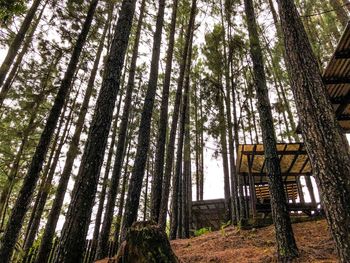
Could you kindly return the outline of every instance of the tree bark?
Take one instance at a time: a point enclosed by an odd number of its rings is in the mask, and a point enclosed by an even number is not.
[[[190,217],[191,211],[190,211],[192,199],[191,192],[190,190],[192,186],[191,175],[191,150],[190,123],[190,84],[191,86],[190,80],[192,60],[192,49],[193,35],[191,31],[191,40],[188,53],[188,57],[186,74],[185,83],[185,90],[187,99],[183,101],[187,103],[186,107],[184,123],[184,143],[183,164],[182,189],[179,190],[182,191],[182,237],[185,238],[190,238]]]
[[[186,191],[183,189],[186,189],[186,180],[184,180],[186,173],[189,173],[188,167],[185,167],[184,163],[185,163],[183,154],[184,152],[184,144],[186,128],[186,125],[189,108],[190,71],[191,65],[192,42],[193,32],[193,28],[191,25],[191,18],[189,24],[187,33],[186,42],[189,42],[185,44],[185,48],[187,48],[187,53],[184,49],[183,51],[187,56],[185,59],[185,71],[186,75],[184,87],[184,91],[182,100],[181,111],[181,115],[179,131],[179,136],[177,146],[176,164],[173,178],[172,201],[171,212],[170,230],[169,239],[175,239],[178,235],[179,239],[184,237],[183,224],[184,222],[183,217],[185,205],[183,203],[186,199]],[[196,4],[192,2],[192,9]]]
[[[205,145],[204,136],[204,131],[203,106],[203,102],[202,93],[200,96],[200,109],[201,127],[200,145],[201,149],[200,172],[200,195],[199,193],[200,200],[203,200],[204,198],[204,143]]]
[[[146,172],[145,187],[144,199],[143,214],[143,221],[146,221],[147,219],[148,198],[149,180],[150,173],[154,173],[150,171],[151,167],[150,168],[151,164],[151,156],[149,156],[147,162]],[[153,164],[152,165],[153,167]]]
[[[55,197],[48,218],[38,252],[38,255],[36,261],[38,263],[47,261],[50,253],[55,232],[61,209],[63,204],[64,198],[75,159],[77,157],[79,150],[79,143],[81,134],[83,130],[85,118],[87,113],[89,104],[94,88],[94,84],[103,49],[106,36],[109,27],[106,23],[95,57],[95,59],[87,86],[76,124],[74,133],[69,146],[66,159],[56,192]]]
[[[75,70],[77,66],[81,52],[86,40],[93,18],[97,6],[98,0],[93,0],[90,5],[83,27],[75,46],[68,66],[64,77],[62,81],[49,115],[43,131],[40,138],[34,154],[28,171],[26,175],[14,208],[11,215],[3,237],[3,243],[0,248],[0,256],[5,262],[9,260],[11,256],[22,225],[23,220],[35,188],[51,139],[61,111],[67,96],[67,94],[71,84]]]
[[[276,140],[270,103],[268,95],[263,58],[258,36],[257,24],[255,18],[255,14],[252,0],[245,0],[245,9],[249,34],[250,46],[250,51],[253,63],[254,77],[259,114],[263,140],[265,156],[266,170],[269,181],[269,188],[271,200],[271,207],[272,215],[275,227],[276,240],[278,249],[278,256],[281,261],[288,261],[298,256],[298,251],[294,237],[288,210],[281,173],[279,158],[277,153]]]
[[[102,259],[108,255],[108,241],[113,218],[114,209],[117,195],[117,191],[120,179],[123,162],[123,158],[125,153],[125,148],[127,131],[132,100],[132,96],[134,89],[135,75],[136,71],[138,52],[141,32],[146,6],[146,1],[143,0],[141,4],[139,17],[135,35],[136,37],[133,46],[133,51],[131,61],[126,89],[126,96],[124,102],[124,107],[118,134],[118,138],[117,149],[113,169],[110,186],[108,193],[104,219],[99,239],[97,250],[96,259]]]
[[[168,202],[169,198],[170,188],[171,175],[173,167],[173,163],[175,147],[174,148],[175,143],[177,126],[178,125],[179,113],[181,102],[183,83],[185,74],[186,64],[190,42],[190,36],[193,29],[194,28],[195,16],[197,8],[196,0],[193,0],[192,3],[190,17],[187,31],[187,35],[181,60],[180,69],[177,85],[176,95],[175,99],[173,117],[171,125],[170,132],[169,140],[167,146],[166,160],[165,161],[164,176],[162,188],[162,196],[160,208],[159,218],[158,222],[165,231],[168,206]]]
[[[116,250],[119,246],[119,239],[121,226],[122,218],[124,207],[124,203],[126,190],[129,177],[129,173],[128,169],[130,153],[131,144],[131,140],[129,143],[124,170],[124,172],[121,190],[119,203],[118,207],[118,211],[115,224],[114,240]]]
[[[57,130],[52,142],[49,157],[47,158],[45,167],[42,173],[41,180],[37,195],[36,196],[31,215],[28,222],[27,227],[24,238],[24,246],[27,241],[28,235],[32,226],[35,215],[40,201],[40,197],[42,193],[44,190],[46,180],[50,171],[50,168],[53,162],[51,161],[55,158],[54,157],[57,147],[58,141],[59,143],[61,129],[64,122],[64,111],[66,110],[67,104],[63,107],[63,111],[61,114],[58,126],[56,130]]]
[[[325,210],[327,219],[334,239],[336,243],[336,247],[341,261],[346,262],[350,261],[350,183],[349,177],[350,171],[350,161],[348,145],[344,144],[342,135],[331,104],[327,95],[318,66],[299,15],[293,2],[284,0],[278,0],[279,7],[286,51],[288,61],[287,65],[291,73],[292,81],[292,89],[296,104],[306,147],[313,169],[321,196],[322,203]]]
[[[85,241],[95,197],[100,172],[103,161],[106,144],[111,125],[113,112],[117,95],[119,91],[121,75],[122,71],[134,14],[136,0],[123,0],[111,47],[106,62],[102,85],[97,101],[82,159],[76,182],[74,186],[71,203],[70,203],[57,252],[55,256],[55,262],[79,262],[82,258]]]
[[[71,106],[71,109],[68,115],[59,143],[54,151],[54,155],[46,178],[43,181],[42,188],[39,190],[37,198],[38,201],[36,209],[32,211],[33,217],[32,223],[28,227],[28,234],[24,244],[24,249],[27,255],[35,240],[35,237],[38,231],[47,199],[49,195],[52,186],[52,182],[55,172],[61,153],[62,148],[66,141],[67,137],[67,133],[69,133],[70,125],[72,121],[72,115],[75,107],[76,99],[79,95],[77,94]],[[61,122],[58,128],[57,133],[59,135],[60,131],[64,121],[64,110],[62,113],[62,124]]]
[[[15,158],[13,161],[10,172],[9,171],[8,182],[3,189],[1,193],[0,200],[0,216],[5,215],[6,207],[4,204],[9,197],[11,191],[10,190],[13,185],[19,169],[20,167],[20,162],[25,148],[28,142],[29,137],[33,131],[37,128],[38,124],[36,121],[39,108],[43,101],[45,96],[44,95],[45,89],[48,85],[50,78],[51,74],[56,67],[62,55],[59,51],[59,56],[54,59],[53,64],[49,65],[48,72],[46,73],[41,81],[40,88],[41,86],[41,91],[33,102],[31,114],[29,118],[28,124],[23,133],[22,140]],[[2,220],[0,227],[1,230],[4,223]]]
[[[149,222],[137,222],[132,225],[126,237],[126,241],[122,245],[116,257],[115,261],[116,263],[131,262],[162,262],[175,263],[179,262],[179,261],[172,249],[168,240],[165,232],[160,229],[155,223]]]
[[[125,236],[125,232],[137,219],[137,214],[142,185],[145,169],[150,141],[150,133],[153,109],[157,87],[159,66],[160,50],[161,45],[164,20],[165,0],[159,0],[159,4],[156,25],[156,29],[154,35],[150,74],[149,78],[148,87],[145,98],[141,117],[137,149],[133,171],[130,179],[130,183],[126,201],[122,232],[122,240]]]
[[[175,40],[176,23],[178,4],[178,0],[173,1],[173,7],[168,44],[166,59],[166,66],[163,87],[160,114],[158,132],[159,130],[156,149],[155,164],[155,169],[151,186],[151,220],[158,222],[159,220],[160,208],[161,204],[163,179],[164,163],[165,150],[168,120],[168,114],[169,94],[171,78],[173,57]]]
[[[222,92],[223,91],[219,90],[217,96],[217,103],[219,110],[219,119],[220,125],[219,123],[220,135],[220,139],[223,163],[224,183],[224,190],[225,206],[226,210],[225,215],[225,220],[226,222],[230,220],[231,216],[231,204],[230,199],[231,195],[230,186],[230,178],[229,173],[228,158],[227,139],[226,135],[227,129],[226,123],[227,119],[225,117],[224,105]]]
[[[114,121],[112,130],[111,141],[108,152],[107,160],[106,162],[104,175],[102,181],[102,189],[101,189],[99,198],[98,202],[98,206],[96,214],[95,221],[92,243],[93,243],[93,246],[97,247],[99,235],[100,233],[100,228],[102,220],[102,216],[107,192],[107,187],[109,183],[108,181],[111,165],[112,159],[112,155],[114,155],[115,141],[116,134],[117,128],[118,118],[115,118],[115,121]]]
[[[228,201],[227,205],[229,205],[230,217],[226,220],[230,220],[233,225],[237,222],[237,217],[238,213],[237,211],[238,205],[237,178],[238,176],[236,172],[235,159],[234,143],[233,128],[231,112],[231,98],[230,67],[230,63],[232,63],[232,52],[227,52],[227,46],[225,25],[224,20],[225,22],[224,11],[223,13],[224,7],[222,1],[220,1],[221,11],[222,39],[223,43],[224,58],[225,68],[224,66],[225,80],[225,84],[226,96],[223,94],[226,108],[226,118],[223,119],[227,122],[228,136],[228,143],[230,171],[231,191],[231,197]],[[228,30],[230,34],[231,20],[231,15],[229,11],[227,14],[228,26]],[[227,54],[229,53],[229,59]],[[230,191],[230,186],[228,188]]]
[[[176,164],[172,184],[171,215],[170,226],[170,230],[169,237],[171,241],[177,238],[179,232],[181,235],[181,226],[179,228],[179,224],[181,225],[182,213],[181,205],[182,195],[181,187],[182,175],[182,166],[183,148],[184,140],[185,122],[184,124],[187,107],[187,98],[186,93],[187,85],[185,88],[182,101],[181,114],[178,142],[177,145]]]

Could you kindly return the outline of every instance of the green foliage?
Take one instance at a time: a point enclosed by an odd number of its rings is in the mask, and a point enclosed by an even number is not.
[[[194,231],[194,236],[196,237],[212,232],[211,227],[207,228],[205,227]]]
[[[0,0],[0,22],[2,23],[6,23],[12,16],[20,14],[24,12],[26,7],[25,5],[25,1],[23,0]]]
[[[221,234],[224,238],[226,236],[225,229],[227,227],[230,225],[231,225],[231,220],[229,220],[229,221],[225,223],[226,222],[221,223],[220,232],[221,230]]]

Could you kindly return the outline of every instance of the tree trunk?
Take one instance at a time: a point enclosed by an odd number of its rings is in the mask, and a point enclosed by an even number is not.
[[[124,172],[121,190],[119,203],[118,207],[118,211],[115,223],[115,231],[113,237],[114,235],[115,248],[117,249],[119,245],[119,239],[121,226],[122,218],[124,207],[124,203],[126,190],[129,177],[129,173],[128,169],[130,153],[131,144],[131,140],[129,143],[124,170]]]
[[[181,59],[180,70],[177,85],[176,95],[175,99],[173,117],[171,125],[170,132],[169,141],[167,145],[167,150],[165,164],[163,185],[162,186],[162,196],[160,208],[159,219],[158,223],[160,224],[163,230],[165,230],[168,207],[168,202],[169,198],[170,188],[171,175],[173,167],[173,161],[174,157],[176,133],[178,122],[179,117],[179,113],[181,102],[183,83],[185,74],[186,64],[190,42],[190,36],[192,31],[193,31],[195,19],[196,10],[197,10],[196,0],[192,0],[192,4],[186,39],[183,52]]]
[[[270,49],[268,49],[268,53],[271,59],[272,71],[277,81],[280,88],[283,101],[285,105],[288,117],[291,127],[291,129],[293,133],[293,137],[296,142],[300,141],[298,136],[296,133],[296,126],[293,115],[291,110],[290,101],[287,99],[286,92],[285,88],[278,73],[278,69],[280,68],[275,62],[272,56]],[[272,0],[268,0],[269,2],[270,9],[273,17],[275,27],[277,34],[278,39],[279,37],[278,43],[278,47],[283,56],[284,63],[287,63],[286,53],[284,48],[281,42],[282,33],[282,29],[278,17],[276,10],[273,4]],[[287,78],[288,83],[290,83],[290,74],[287,69],[288,76],[288,80]]]
[[[182,226],[182,215],[183,211],[182,207],[182,199],[184,198],[182,189],[183,181],[184,174],[182,173],[183,163],[184,135],[185,136],[186,121],[187,111],[189,111],[188,105],[189,95],[189,89],[190,85],[189,81],[190,59],[191,55],[190,54],[192,43],[192,39],[193,29],[191,25],[191,20],[188,28],[186,42],[189,42],[185,44],[185,48],[187,48],[187,53],[184,49],[183,52],[187,55],[185,59],[185,68],[187,71],[186,79],[184,87],[184,92],[182,101],[180,125],[179,132],[179,136],[177,146],[176,165],[174,174],[173,178],[172,191],[172,209],[170,225],[170,230],[169,239],[175,239],[177,235],[181,238],[183,237]],[[195,0],[193,2],[196,6]]]
[[[199,193],[200,200],[203,200],[204,198],[204,143],[205,145],[204,138],[204,128],[203,109],[203,102],[202,93],[200,96],[200,111],[201,125],[201,129],[200,144],[201,148],[200,173],[200,195]]]
[[[24,246],[27,241],[28,235],[32,226],[35,215],[40,201],[40,197],[42,193],[44,190],[46,180],[50,171],[50,167],[52,166],[52,161],[54,157],[57,148],[58,141],[60,138],[60,134],[62,126],[64,122],[64,112],[62,112],[60,118],[56,133],[53,139],[51,147],[49,156],[47,159],[45,167],[42,173],[40,185],[38,190],[32,210],[32,212],[28,222],[27,227],[24,238]],[[65,111],[67,105],[66,104],[63,110],[64,111]]]
[[[31,23],[35,16],[35,14],[42,0],[34,0],[32,5],[28,11],[23,21],[19,30],[10,46],[6,56],[0,68],[0,87],[1,87],[10,68],[21,46],[27,32],[31,24]],[[0,105],[1,105],[4,98],[0,98]]]
[[[146,221],[147,219],[148,197],[149,179],[150,173],[153,173],[150,170],[150,164],[151,160],[150,155],[148,158],[146,170],[145,188],[144,198],[143,215],[143,221]],[[153,164],[152,165],[153,167]]]
[[[171,78],[173,57],[175,40],[176,24],[177,13],[178,5],[178,0],[173,1],[173,8],[170,29],[166,59],[166,66],[163,87],[159,121],[157,145],[156,147],[155,166],[151,188],[151,219],[156,222],[160,221],[159,220],[160,209],[162,194],[163,175],[164,167],[164,161],[167,130],[168,120],[168,114],[169,94]]]
[[[73,51],[68,67],[57,94],[38,144],[34,154],[28,171],[26,175],[14,208],[11,215],[3,237],[3,243],[0,249],[0,256],[5,262],[9,260],[11,256],[22,225],[23,220],[35,188],[49,145],[62,109],[76,69],[82,49],[85,43],[93,18],[97,6],[98,0],[93,0],[90,5],[84,24]],[[4,61],[3,65],[7,63]]]
[[[59,217],[67,187],[72,170],[75,158],[77,157],[79,150],[79,143],[81,134],[83,130],[85,118],[87,113],[90,99],[94,89],[94,84],[106,36],[109,27],[106,23],[95,57],[95,59],[87,86],[76,124],[74,133],[72,137],[70,145],[67,152],[66,159],[56,192],[55,197],[48,218],[40,245],[36,262],[38,263],[47,261],[50,253],[55,232],[56,227]],[[111,11],[110,16],[111,18]]]
[[[219,109],[220,133],[220,139],[222,155],[223,162],[224,182],[224,188],[225,206],[226,210],[225,215],[225,220],[226,222],[230,220],[231,216],[231,209],[230,211],[231,206],[230,197],[231,197],[230,186],[230,178],[229,174],[228,157],[227,140],[226,136],[227,128],[226,124],[227,119],[225,117],[224,105],[222,92],[221,90],[218,90],[217,99],[217,104]]]
[[[191,86],[190,80],[192,60],[192,50],[193,34],[191,34],[191,40],[188,53],[188,57],[186,74],[185,83],[185,90],[187,98],[186,101],[187,104],[186,107],[184,123],[184,143],[183,164],[182,189],[179,190],[182,191],[182,238],[189,238],[190,234],[190,213],[191,201],[190,190],[192,185],[191,176],[191,150],[190,123],[190,84]]]
[[[284,34],[284,38],[289,70],[292,78],[292,88],[301,124],[301,128],[309,157],[316,177],[316,181],[321,194],[321,200],[326,212],[326,216],[334,239],[336,243],[336,247],[341,261],[346,262],[350,261],[350,183],[349,177],[350,171],[350,159],[348,150],[348,146],[343,143],[342,135],[331,104],[327,95],[318,66],[299,15],[293,2],[284,0],[278,0],[282,27]]]
[[[240,181],[240,177],[236,172],[236,176],[231,176],[231,186],[233,197],[233,205],[235,218],[233,215],[233,222],[231,223],[235,224],[240,220],[241,216],[241,214],[239,208],[241,203],[240,200],[242,199],[239,194],[241,194],[241,189],[239,185]],[[239,137],[239,121],[237,117],[237,111],[236,107],[237,105],[237,101],[236,90],[237,86],[234,82],[233,78],[233,74],[232,74],[231,81],[232,94],[233,122],[233,127],[234,131],[233,135],[233,139],[235,146],[236,153],[238,153]],[[233,73],[233,63],[231,63],[231,72]],[[227,104],[227,108],[230,107]],[[227,101],[228,103],[228,98]]]
[[[35,20],[30,31],[23,44],[23,46],[20,52],[17,56],[15,62],[14,62],[10,72],[7,77],[5,82],[4,83],[0,92],[0,108],[2,107],[4,99],[5,99],[10,88],[17,73],[23,58],[26,53],[27,53],[28,49],[32,43],[34,34],[41,19],[45,9],[48,2],[49,1],[46,1],[40,12],[38,16]],[[1,88],[1,83],[0,86]]]
[[[129,262],[162,262],[175,263],[179,262],[179,261],[174,252],[173,252],[166,234],[161,228],[154,223],[150,222],[137,222],[132,225],[126,237],[126,241],[122,244],[114,262],[118,263]]]
[[[72,121],[72,115],[75,107],[76,99],[79,95],[77,94],[73,103],[72,104],[71,109],[67,117],[66,123],[61,136],[60,141],[56,148],[53,152],[55,153],[52,160],[47,176],[43,181],[42,188],[39,190],[37,198],[38,201],[36,209],[32,211],[33,218],[32,223],[28,227],[28,234],[25,240],[24,249],[27,255],[35,240],[35,237],[38,231],[47,199],[49,195],[52,186],[52,182],[59,159],[61,154],[62,148],[66,141],[67,137],[67,133],[69,133],[70,125]],[[59,126],[57,130],[57,134],[59,135],[61,128],[62,123],[63,125],[64,119],[64,110],[62,113],[62,122]]]
[[[198,106],[197,89],[197,85],[195,81],[194,86],[194,93],[193,97],[194,103],[194,115],[195,131],[194,129],[195,135],[195,165],[196,169],[195,173],[196,183],[196,201],[200,201],[200,165],[201,153],[200,148],[201,150],[200,143],[200,136],[199,132],[200,128],[199,129],[198,110]]]
[[[5,214],[6,207],[4,205],[10,194],[10,189],[13,185],[19,169],[20,167],[20,163],[22,156],[24,150],[27,144],[30,134],[35,130],[38,125],[35,121],[36,120],[39,108],[45,96],[44,95],[45,87],[47,87],[49,82],[50,76],[53,70],[56,69],[58,63],[61,57],[61,53],[59,53],[59,57],[55,58],[53,63],[49,66],[47,74],[46,73],[41,81],[40,86],[42,90],[37,97],[37,99],[33,101],[32,111],[29,119],[28,124],[22,135],[22,140],[19,149],[13,162],[11,166],[11,170],[10,170],[8,178],[8,182],[5,186],[1,193],[0,200],[0,216]],[[0,228],[1,229],[4,222],[2,220]]]
[[[119,90],[122,71],[130,33],[132,25],[132,21],[135,10],[135,0],[123,0],[110,51],[106,62],[102,85],[96,104],[94,115],[91,124],[80,167],[72,195],[72,200],[69,207],[62,233],[57,253],[55,256],[55,262],[79,262],[82,258],[85,241],[95,197],[100,172],[104,157],[104,153],[107,142],[108,134],[110,130],[115,102]]]
[[[181,188],[182,166],[183,140],[184,141],[184,118],[186,108],[185,104],[184,100],[181,110],[181,117],[180,124],[178,141],[177,145],[176,164],[172,182],[171,216],[170,225],[170,231],[169,236],[170,240],[176,239],[177,236],[179,223],[181,216],[179,205],[181,203],[182,193]],[[184,95],[183,101],[185,98],[185,93]]]
[[[291,260],[298,256],[298,251],[294,237],[286,201],[281,173],[279,158],[277,154],[276,140],[270,103],[268,95],[263,58],[258,36],[257,23],[256,24],[254,9],[252,0],[245,0],[245,9],[248,27],[250,43],[250,50],[253,63],[255,87],[256,87],[256,94],[258,103],[257,107],[259,112],[262,132],[265,156],[266,170],[269,181],[269,188],[271,200],[271,207],[272,215],[275,227],[276,240],[278,249],[278,256],[280,260],[285,261]]]
[[[123,159],[125,152],[125,145],[130,112],[131,110],[132,96],[134,89],[135,74],[136,70],[138,53],[140,38],[146,5],[146,1],[143,0],[141,4],[139,17],[135,35],[136,37],[133,46],[133,50],[126,89],[126,96],[124,102],[124,107],[118,134],[118,138],[117,149],[113,169],[110,186],[108,193],[104,219],[99,239],[96,255],[96,259],[102,259],[108,255],[108,241],[113,218],[114,209],[117,195],[117,191],[119,183],[123,163]]]
[[[102,188],[100,194],[99,203],[95,219],[95,223],[93,237],[93,243],[97,250],[97,248],[99,235],[100,233],[100,228],[102,220],[102,215],[104,207],[105,199],[107,193],[107,189],[109,184],[108,179],[112,163],[112,158],[115,152],[114,151],[116,139],[117,130],[118,126],[118,120],[122,97],[120,97],[120,99],[118,103],[118,107],[117,112],[115,115],[115,119],[113,124],[111,138],[111,142],[109,148],[108,153],[104,175],[102,182]]]
[[[225,25],[224,20],[225,22],[224,11],[223,13],[224,8],[222,0],[220,0],[221,11],[221,15],[222,35],[224,56],[225,84],[226,96],[223,94],[226,108],[226,118],[223,119],[227,122],[228,136],[228,143],[230,171],[231,189],[231,198],[227,200],[230,201],[226,204],[230,206],[228,208],[230,211],[230,216],[226,221],[230,220],[233,225],[237,222],[237,206],[238,202],[237,183],[237,176],[235,162],[234,142],[233,129],[232,119],[231,112],[231,98],[230,67],[230,63],[232,63],[232,52],[227,52],[227,46]],[[228,26],[230,27],[228,29],[230,33],[231,19],[231,14],[227,13]],[[231,53],[228,58],[227,53]],[[230,190],[230,186],[228,186],[229,191]],[[223,112],[225,111],[223,108]]]
[[[130,183],[125,206],[122,234],[122,240],[125,236],[125,232],[137,219],[137,214],[142,185],[145,169],[150,141],[150,133],[153,109],[157,87],[160,52],[164,20],[165,0],[159,0],[159,5],[156,24],[156,29],[154,34],[152,56],[149,80],[141,117],[137,149],[133,171],[130,179]]]

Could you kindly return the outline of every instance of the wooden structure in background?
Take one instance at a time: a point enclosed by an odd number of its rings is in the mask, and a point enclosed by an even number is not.
[[[281,169],[289,210],[295,212],[302,212],[307,215],[310,215],[319,208],[315,200],[314,191],[312,184],[305,181],[305,189],[301,184],[300,179],[303,177],[311,177],[312,173],[310,162],[304,144],[300,143],[279,143],[277,146]],[[246,212],[252,217],[257,217],[259,213],[263,216],[271,212],[268,182],[265,166],[264,148],[262,144],[247,144],[243,145],[239,145],[239,149],[237,159],[237,171],[243,182],[242,187],[247,206]],[[213,200],[196,201],[192,202],[192,229],[199,229],[205,227],[211,227],[213,231],[219,229],[225,220],[225,203],[224,199],[217,199]],[[307,190],[312,201],[308,203],[304,201],[304,194]]]
[[[345,133],[350,133],[350,25],[349,22],[341,38],[331,59],[323,73],[323,80],[329,95],[332,103],[334,107],[335,113],[341,127]]]
[[[237,171],[243,182],[243,191],[247,201],[249,202],[250,212],[254,218],[259,213],[266,213],[270,211],[270,198],[268,184],[268,178],[266,172],[265,165],[264,146],[261,144],[246,144],[244,145],[239,145],[237,160]],[[290,211],[301,211],[309,215],[318,208],[316,202],[310,203],[305,203],[303,191],[300,181],[301,176],[310,177],[312,174],[311,166],[304,144],[300,143],[281,143],[277,145],[277,151],[279,156],[281,169],[281,174],[283,178],[286,195]],[[312,200],[315,200],[314,196],[314,192],[311,185],[307,185]]]
[[[336,117],[339,122],[341,128],[344,133],[350,133],[350,24],[349,22],[338,44],[334,53],[331,58],[322,75],[323,81],[325,85],[331,102],[333,106]],[[300,124],[297,128],[297,133],[301,133]]]
[[[350,133],[350,23],[348,23],[334,53],[324,71],[322,77],[336,116],[341,128],[344,133]],[[303,143],[293,143],[291,144],[278,144],[277,146],[280,159],[282,174],[284,182],[287,199],[289,203],[289,209],[292,211],[302,211],[307,214],[317,209],[314,194],[310,180],[306,181],[306,186],[313,201],[310,203],[304,203],[303,193],[300,183],[300,177],[309,177],[312,175],[311,166]],[[239,153],[237,159],[237,171],[242,178],[244,183],[243,187],[245,197],[249,204],[250,211],[255,217],[258,212],[266,213],[270,211],[269,194],[268,183],[265,171],[265,160],[264,156],[263,145],[239,145]],[[217,199],[215,200],[209,200],[193,202],[192,207],[192,218],[193,228],[198,229],[204,227],[211,227],[214,229],[219,229],[223,219],[225,211],[225,204],[224,199]],[[297,133],[300,133],[300,126],[298,124]],[[254,192],[249,190],[254,188]]]
[[[193,201],[192,204],[192,217],[191,228],[197,230],[205,227],[208,228],[210,227],[213,230],[219,230],[222,224],[222,223],[226,223],[225,220],[225,215],[226,207],[224,199],[215,199],[211,200]]]

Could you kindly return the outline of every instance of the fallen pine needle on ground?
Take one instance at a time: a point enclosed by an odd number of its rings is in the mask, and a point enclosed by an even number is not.
[[[264,228],[249,230],[240,230],[231,226],[222,231],[210,232],[194,238],[171,241],[172,248],[182,263],[204,263],[208,262],[233,263],[261,263],[277,262],[274,231],[274,227],[270,226]],[[334,245],[329,232],[327,224],[325,220],[320,220],[301,223],[293,224],[293,228],[300,254],[300,257],[294,262],[327,263],[333,263],[338,262]],[[98,261],[98,263],[107,263],[108,259]]]

